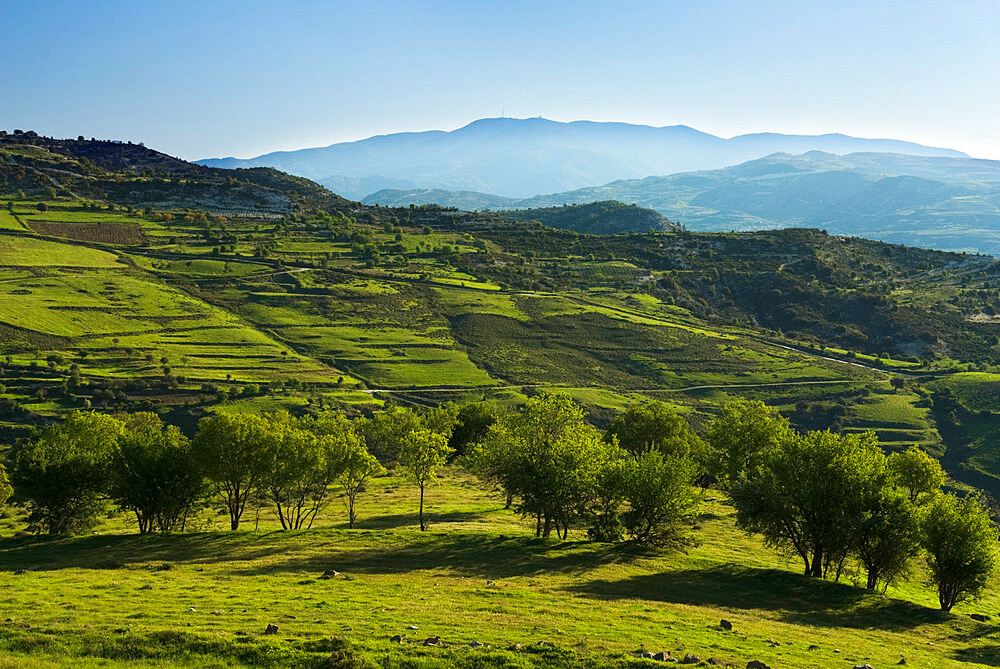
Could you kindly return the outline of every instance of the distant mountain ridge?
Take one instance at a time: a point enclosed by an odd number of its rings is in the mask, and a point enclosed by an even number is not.
[[[526,119],[502,118],[480,119],[456,130],[397,133],[317,148],[275,152],[249,159],[221,158],[196,161],[205,166],[230,168],[267,166],[317,181],[348,197],[357,198],[383,188],[416,188],[473,191],[520,198],[608,183],[612,181],[695,170],[718,169],[778,152],[799,153],[816,150],[837,154],[861,152],[892,152],[912,155],[966,157],[962,152],[890,139],[866,139],[837,134],[807,136],[770,133],[749,134],[725,139],[682,125],[658,127],[622,123],[585,121],[559,122],[538,117]]]
[[[616,181],[599,186],[517,200],[480,193],[448,193],[444,191],[382,190],[363,200],[394,206],[434,203],[449,207],[458,202],[484,209],[521,209],[613,200],[653,209],[688,229],[708,231],[814,227],[834,233],[947,250],[966,250],[1000,255],[1000,161],[877,153],[859,153],[840,156],[816,151],[800,155],[776,154],[727,168]]]

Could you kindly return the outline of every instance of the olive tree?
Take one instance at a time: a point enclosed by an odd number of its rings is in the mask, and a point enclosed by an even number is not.
[[[190,514],[195,510],[204,490],[204,478],[189,441],[176,426],[165,426],[156,414],[148,412],[117,415],[122,424],[122,430],[112,448],[109,471],[109,496],[120,508],[135,513],[140,533],[182,531]]]
[[[759,401],[738,400],[725,406],[720,416],[711,423],[707,435],[711,451],[709,455],[712,472],[725,486],[731,486],[752,469],[759,458],[788,439],[793,434],[788,421],[774,409]]]
[[[658,450],[650,450],[633,459],[622,461],[618,480],[623,499],[629,507],[622,515],[623,523],[631,538],[638,543],[661,545],[677,545],[682,543],[684,522],[692,516],[698,504],[698,498],[692,486],[696,471],[695,464],[690,458],[674,455],[665,455]]]
[[[645,403],[633,403],[615,417],[608,426],[606,433],[608,440],[616,439],[620,447],[635,457],[655,450],[668,457],[677,456],[700,456],[705,444],[698,436],[691,432],[688,422],[674,411],[669,405],[659,401],[650,401]]]
[[[750,470],[731,487],[731,496],[737,511],[737,526],[747,531],[761,534],[767,544],[777,548],[789,549],[803,560],[805,575],[824,577],[832,565],[839,573],[856,537],[857,523],[864,515],[864,496],[857,492],[865,489],[867,478],[883,454],[873,433],[843,436],[824,431],[809,433],[803,436],[786,434],[778,443],[758,453]]]
[[[267,417],[245,414],[236,415],[219,414],[201,419],[194,442],[198,458],[207,477],[223,496],[230,519],[231,530],[237,530],[248,502],[271,471],[273,456],[277,449],[277,442],[272,423]]]
[[[921,521],[921,545],[927,555],[927,563],[938,592],[940,606],[943,611],[950,611],[955,604],[981,593],[996,573],[998,565],[997,531],[991,521],[987,510],[977,496],[959,498],[951,494],[940,494],[924,508]]]
[[[895,453],[889,456],[889,466],[896,478],[897,484],[906,489],[911,502],[916,502],[922,495],[927,499],[939,491],[944,482],[945,476],[941,466],[937,460],[915,445],[904,451]]]
[[[53,535],[66,535],[82,532],[93,527],[105,506],[104,492],[107,486],[110,454],[123,429],[121,422],[109,416],[92,412],[73,412],[61,423],[47,427],[34,438],[22,443],[14,451],[11,478],[18,497],[27,504],[29,525],[33,530]]]
[[[504,416],[491,426],[485,439],[475,450],[471,458],[475,470],[494,482],[518,500],[517,507],[521,514],[536,518],[536,535],[549,536],[553,527],[561,538],[565,538],[573,521],[588,514],[598,497],[602,473],[621,454],[616,445],[607,443],[599,432],[584,421],[585,413],[567,394],[544,394],[529,399],[520,412]]]
[[[420,490],[419,522],[421,531],[425,531],[427,527],[424,516],[425,489],[428,483],[432,483],[436,478],[436,471],[446,463],[447,457],[451,450],[448,444],[448,437],[441,433],[422,428],[411,432],[407,435],[400,455],[400,463],[418,485]]]

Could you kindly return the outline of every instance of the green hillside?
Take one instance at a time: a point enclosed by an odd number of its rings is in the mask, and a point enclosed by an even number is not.
[[[545,389],[568,392],[600,427],[634,399],[655,398],[671,404],[700,433],[732,398],[758,399],[778,408],[799,430],[874,431],[890,452],[915,444],[941,459],[953,490],[976,486],[1000,496],[999,412],[1000,374],[1000,263],[991,258],[904,247],[799,229],[745,233],[657,232],[592,235],[435,206],[392,208],[362,205],[272,171],[197,168],[131,144],[2,137],[6,191],[0,198],[0,452],[39,426],[79,409],[156,411],[190,435],[204,415],[285,409],[301,415],[327,406],[363,416],[388,404],[422,407],[487,398],[512,408]],[[532,537],[533,523],[521,520],[454,463],[441,486],[430,489],[431,532],[414,530],[414,487],[397,472],[374,480],[358,530],[348,530],[338,505],[325,510],[313,530],[281,533],[267,510],[253,532],[223,532],[223,517],[209,508],[181,535],[137,538],[123,514],[108,516],[95,536],[55,540],[11,535],[26,527],[23,507],[0,506],[0,578],[6,583],[0,647],[14,665],[279,666],[376,661],[386,666],[631,666],[642,648],[777,666],[888,665],[902,658],[917,666],[996,665],[995,626],[970,621],[965,614],[996,609],[996,594],[939,615],[922,571],[881,597],[853,586],[856,575],[821,583],[798,577],[799,566],[735,529],[732,508],[720,493],[706,490],[689,552],[641,551],[588,541],[576,527],[562,544]],[[440,634],[446,646],[392,645],[395,633],[417,640]],[[279,625],[280,635],[262,635],[268,622]],[[155,205],[149,183],[167,194]]]

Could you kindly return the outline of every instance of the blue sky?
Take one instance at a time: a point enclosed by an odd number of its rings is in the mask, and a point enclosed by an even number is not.
[[[0,46],[0,128],[34,129],[49,135],[132,139],[188,159],[212,156],[248,157],[272,150],[317,146],[394,131],[455,128],[482,116],[540,116],[560,120],[612,120],[660,125],[682,123],[723,136],[759,131],[810,133],[837,131],[860,136],[898,138],[961,149],[977,157],[1000,158],[1000,39],[1000,1],[786,1],[595,2],[444,1],[366,2],[120,2],[0,2],[4,31]]]

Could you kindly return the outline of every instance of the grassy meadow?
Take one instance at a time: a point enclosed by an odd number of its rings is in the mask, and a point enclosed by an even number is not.
[[[245,518],[245,529],[229,533],[222,516],[204,515],[190,533],[139,538],[124,517],[112,518],[93,536],[58,540],[25,537],[0,539],[0,598],[2,666],[37,667],[71,663],[78,666],[318,666],[344,641],[358,660],[376,666],[639,666],[650,661],[633,659],[642,649],[721,659],[740,667],[755,658],[775,667],[889,666],[904,658],[910,667],[996,666],[998,628],[968,619],[968,612],[995,612],[1000,599],[994,594],[944,615],[936,610],[936,596],[921,571],[884,595],[868,593],[847,576],[838,583],[802,577],[797,563],[733,528],[733,510],[716,492],[706,492],[691,535],[695,543],[684,551],[645,550],[590,542],[577,530],[564,542],[534,538],[533,529],[454,465],[428,493],[431,530],[422,534],[416,526],[416,486],[391,475],[375,480],[360,502],[360,526],[347,530],[344,510],[335,499],[311,530],[281,532],[270,510]],[[419,645],[431,636],[441,636],[441,648]],[[268,623],[279,626],[277,635],[264,635]],[[732,632],[719,627],[721,618],[733,622]],[[334,578],[321,578],[327,569],[339,572]],[[389,641],[396,634],[405,638],[402,645]]]

